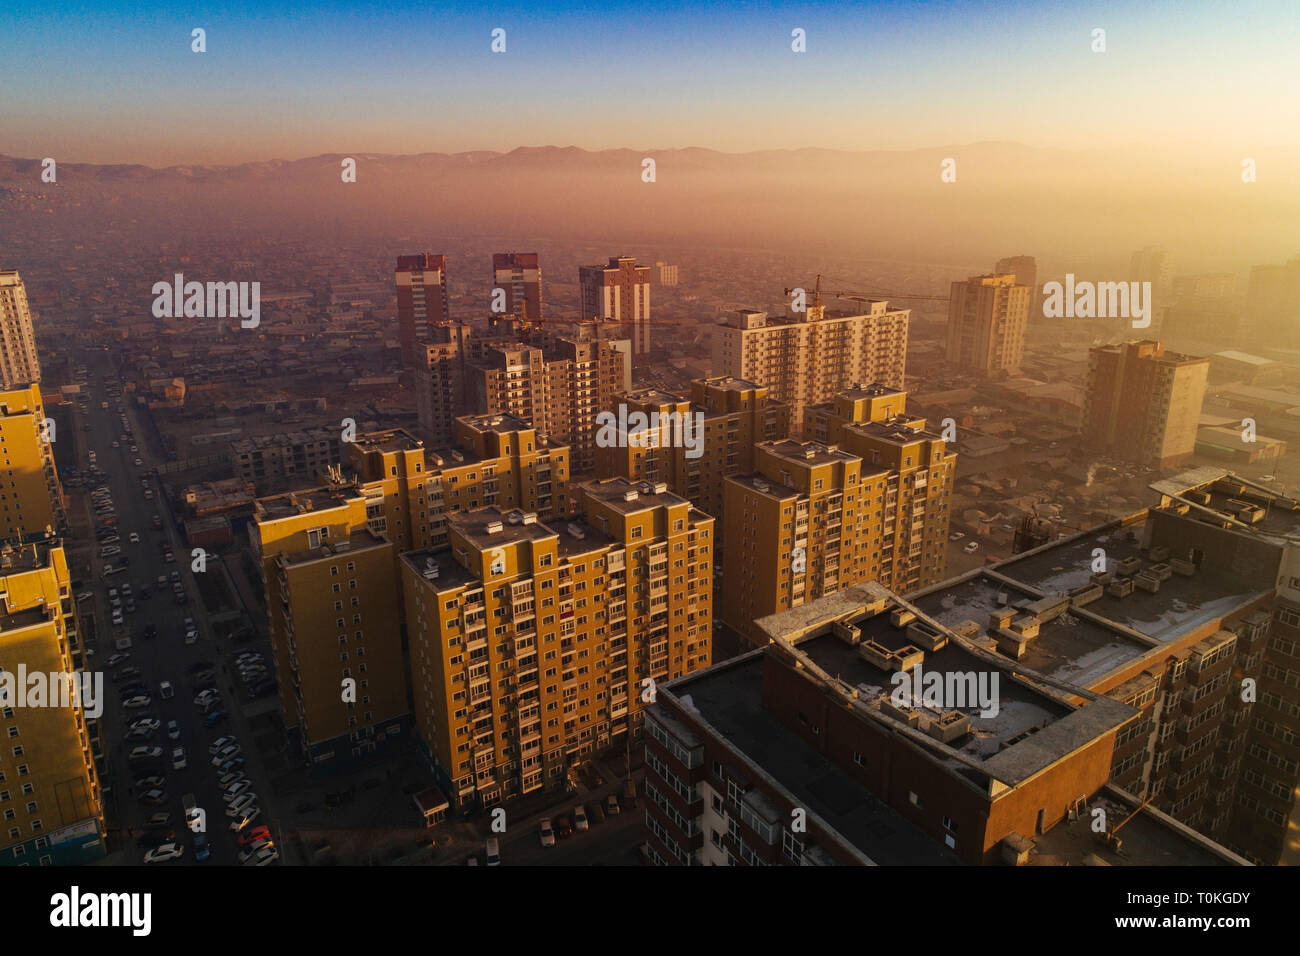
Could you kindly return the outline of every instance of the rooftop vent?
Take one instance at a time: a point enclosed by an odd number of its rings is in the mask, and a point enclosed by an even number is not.
[[[637,500],[639,496],[637,490],[626,490],[623,495],[623,500],[626,502],[631,502]]]
[[[422,572],[423,577],[427,580],[434,580],[438,578],[439,574],[439,567],[432,557],[426,559],[426,563]]]
[[[504,527],[503,523],[498,520],[487,523],[485,531],[488,535],[502,533]]]
[[[574,537],[578,539],[585,539],[585,530],[581,525],[574,523],[568,523],[567,528],[568,532]]]
[[[517,509],[507,513],[506,518],[511,525],[518,525],[522,523],[523,519],[523,512]]]
[[[527,525],[536,524],[538,517],[536,512],[522,512],[522,524]]]

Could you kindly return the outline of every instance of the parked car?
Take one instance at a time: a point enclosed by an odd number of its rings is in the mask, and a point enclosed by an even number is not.
[[[174,698],[174,690],[170,681],[162,681],[159,686],[160,697],[165,700]]]
[[[139,795],[139,802],[155,805],[163,804],[167,801],[167,796],[166,792],[160,789],[154,789]]]
[[[237,797],[229,803],[227,810],[227,815],[238,818],[242,816],[251,806],[255,805],[257,799],[257,795],[250,792],[246,792]]]
[[[181,734],[181,729],[178,720],[169,720],[167,726],[167,735],[170,740],[178,740]]]
[[[236,819],[231,823],[229,828],[231,832],[238,833],[244,830],[259,818],[261,813],[260,807],[247,807],[243,816]]]
[[[539,834],[540,842],[543,847],[553,847],[556,841],[554,829],[549,819],[541,819],[539,826]]]
[[[235,782],[229,785],[222,793],[222,800],[228,804],[233,804],[236,799],[249,791],[252,785],[250,780],[244,779]]]
[[[161,747],[142,745],[132,748],[128,755],[128,760],[147,759],[156,759],[162,756],[162,752]]]
[[[240,848],[245,848],[265,840],[270,840],[270,832],[268,827],[264,825],[250,830],[240,835],[237,839],[237,843]]]
[[[184,747],[175,747],[172,752],[172,766],[175,771],[187,768],[187,757]]]
[[[577,831],[584,831],[589,829],[589,822],[585,810],[582,805],[576,805],[573,810],[573,820],[574,826]]]
[[[606,797],[605,807],[606,813],[610,816],[618,815],[621,811],[621,807],[615,794],[611,793]]]
[[[137,839],[142,846],[154,848],[175,840],[175,831],[170,829],[162,828],[158,829],[145,830]]]
[[[183,857],[183,846],[175,841],[161,845],[145,854],[144,862],[148,864],[171,861]]]
[[[556,818],[555,825],[555,830],[559,837],[566,838],[573,834],[573,827],[567,815],[561,815]]]
[[[151,697],[147,695],[138,695],[130,698],[123,702],[123,706],[128,709],[137,709],[149,706],[151,703]]]
[[[245,865],[254,866],[266,866],[278,861],[279,857],[278,850],[272,845],[267,845],[257,851],[251,859],[244,861]]]
[[[487,866],[497,866],[501,864],[499,840],[495,837],[490,837],[486,839],[485,850],[485,862]]]

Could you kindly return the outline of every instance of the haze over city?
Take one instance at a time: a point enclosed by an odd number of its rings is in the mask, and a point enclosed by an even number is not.
[[[0,35],[0,705],[0,858],[52,925],[181,926],[195,866],[210,869],[212,903],[246,898],[243,867],[294,867],[302,885],[268,884],[288,904],[325,898],[329,867],[368,867],[369,891],[403,903],[432,888],[475,906],[462,866],[515,867],[540,902],[610,889],[577,867],[621,866],[635,892],[664,892],[662,866],[978,867],[1042,926],[1248,927],[1267,907],[1252,887],[1300,860],[1300,239],[1300,86],[1295,67],[1300,8],[1270,3],[777,3],[290,4],[238,2],[215,8],[19,0]],[[890,910],[915,903],[914,882],[884,875],[868,886]],[[143,873],[114,913],[120,866]],[[949,901],[959,917],[987,915],[987,898]],[[1005,875],[1025,866],[1050,868],[1026,889]],[[1060,902],[1081,892],[1100,904],[1085,913]]]

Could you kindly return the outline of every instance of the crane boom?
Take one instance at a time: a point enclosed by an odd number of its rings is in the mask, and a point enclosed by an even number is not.
[[[898,294],[883,292],[860,292],[845,290],[824,292],[827,297],[864,301],[874,299],[895,299],[941,301],[949,301],[949,296]],[[814,290],[814,306],[820,307],[822,294],[821,285],[821,276],[819,273]],[[794,288],[786,288],[783,294],[788,295],[794,292]]]

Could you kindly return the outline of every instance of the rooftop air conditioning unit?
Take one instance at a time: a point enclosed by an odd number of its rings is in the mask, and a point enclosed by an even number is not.
[[[493,534],[502,533],[504,526],[501,521],[497,520],[488,523],[485,530],[487,534]]]

